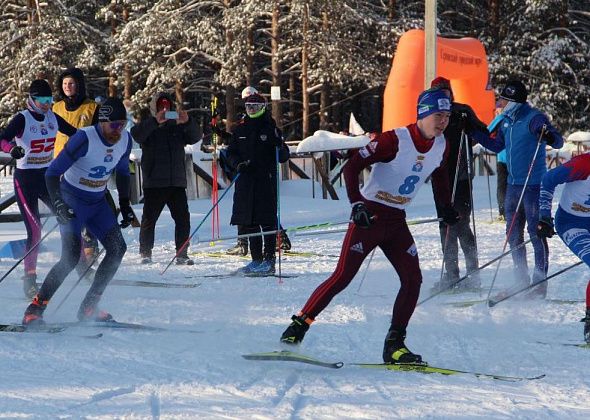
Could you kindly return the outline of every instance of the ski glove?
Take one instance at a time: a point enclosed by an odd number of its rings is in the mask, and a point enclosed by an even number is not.
[[[24,157],[25,155],[25,151],[23,147],[19,146],[14,146],[9,152],[12,158],[16,159],[20,159]]]
[[[541,238],[551,238],[556,233],[554,229],[553,218],[546,216],[542,216],[537,225],[537,236]]]
[[[134,213],[130,205],[129,199],[120,199],[119,203],[122,219],[120,226],[123,230],[136,221]]]
[[[361,228],[366,229],[370,227],[374,222],[374,217],[370,211],[368,210],[363,202],[358,202],[353,204],[351,216],[351,220],[353,221],[355,225]]]
[[[56,198],[53,204],[55,213],[58,223],[64,225],[69,223],[75,216],[74,211],[60,198]]]
[[[441,212],[441,216],[445,224],[451,226],[457,223],[460,219],[460,217],[457,211],[451,206],[446,206],[448,207],[443,208]]]
[[[543,139],[547,145],[552,146],[555,141],[555,140],[551,132],[549,131],[545,131],[543,137]]]
[[[249,172],[251,168],[250,165],[250,160],[246,160],[239,163],[236,168],[237,172],[242,173]]]

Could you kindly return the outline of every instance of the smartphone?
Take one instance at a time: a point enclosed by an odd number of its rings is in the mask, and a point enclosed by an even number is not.
[[[174,111],[166,111],[164,116],[165,116],[166,119],[173,120],[178,119],[178,112]]]

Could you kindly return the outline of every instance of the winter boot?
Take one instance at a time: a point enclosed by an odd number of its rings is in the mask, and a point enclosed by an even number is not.
[[[547,290],[547,282],[543,282],[533,287],[525,293],[525,294],[524,298],[530,300],[544,299],[546,298]]]
[[[481,289],[481,280],[478,274],[472,274],[460,282],[456,286],[456,290],[460,292],[479,292]]]
[[[580,321],[585,322],[584,327],[584,338],[586,343],[590,344],[590,308],[586,308],[586,316]]]
[[[455,286],[452,286],[459,280],[458,276],[451,276],[447,273],[445,273],[440,281],[434,283],[434,284],[430,291],[432,293],[430,294],[447,292],[452,292]]]
[[[178,256],[176,259],[176,265],[186,265],[190,266],[194,265],[194,260],[185,255],[186,256]]]
[[[37,325],[44,325],[43,317],[43,313],[47,306],[48,300],[43,301],[38,294],[33,298],[33,300],[27,308],[24,315],[22,322],[23,325],[28,325],[32,326]]]
[[[285,230],[281,230],[277,235],[277,252],[279,248],[279,242],[280,244],[280,249],[284,251],[289,251],[291,248],[291,243],[289,238]]]
[[[78,320],[82,322],[105,322],[114,321],[112,315],[105,311],[98,309],[98,302],[100,301],[101,295],[94,295],[92,296],[87,296],[83,301],[81,305],[77,314]]]
[[[140,254],[141,258],[141,264],[151,264],[152,262],[152,258],[151,253],[142,253]]]
[[[233,247],[226,250],[226,254],[231,255],[240,256],[244,256],[248,255],[248,239],[246,238],[238,238],[237,244]]]
[[[427,364],[422,361],[422,356],[413,353],[405,346],[404,342],[406,335],[405,328],[391,326],[385,339],[383,353],[383,360],[385,364]]]
[[[266,256],[264,260],[259,264],[251,268],[250,272],[245,274],[253,276],[264,276],[271,275],[275,274],[275,259],[274,255],[270,256]]]
[[[259,260],[254,260],[242,268],[238,269],[238,274],[248,275],[251,274],[253,269],[254,269],[261,264],[262,264],[263,261]]]
[[[35,273],[26,274],[22,277],[23,281],[23,289],[25,296],[29,299],[33,299],[38,292],[38,287],[36,282],[37,276]]]
[[[305,314],[298,315],[292,315],[292,322],[289,326],[283,333],[281,337],[280,341],[287,344],[296,344],[300,343],[303,339],[311,324],[314,321]]]

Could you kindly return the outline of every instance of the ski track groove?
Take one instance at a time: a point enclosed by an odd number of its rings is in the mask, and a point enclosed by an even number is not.
[[[136,386],[132,386],[128,387],[111,389],[99,392],[91,396],[89,400],[83,403],[77,404],[68,408],[69,410],[74,409],[108,400],[115,398],[119,396],[131,394],[136,391]]]
[[[297,384],[299,380],[300,376],[300,369],[296,369],[288,375],[285,379],[281,387],[277,389],[277,395],[271,399],[271,403],[276,409],[284,401],[288,394],[290,390],[294,388]]]
[[[152,420],[158,420],[160,419],[161,411],[161,401],[160,394],[159,390],[154,390],[148,397],[148,402],[150,409]]]

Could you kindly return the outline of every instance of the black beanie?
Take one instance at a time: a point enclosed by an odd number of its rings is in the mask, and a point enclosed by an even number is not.
[[[527,99],[528,94],[527,89],[521,81],[517,80],[511,80],[506,83],[500,94],[500,97],[509,101],[520,103],[525,103]]]
[[[100,122],[117,121],[127,120],[127,113],[122,101],[118,98],[114,97],[109,97],[101,104],[98,113],[98,119]]]
[[[52,91],[50,86],[46,80],[42,79],[35,79],[31,84],[29,88],[29,95],[32,97],[52,97]]]

